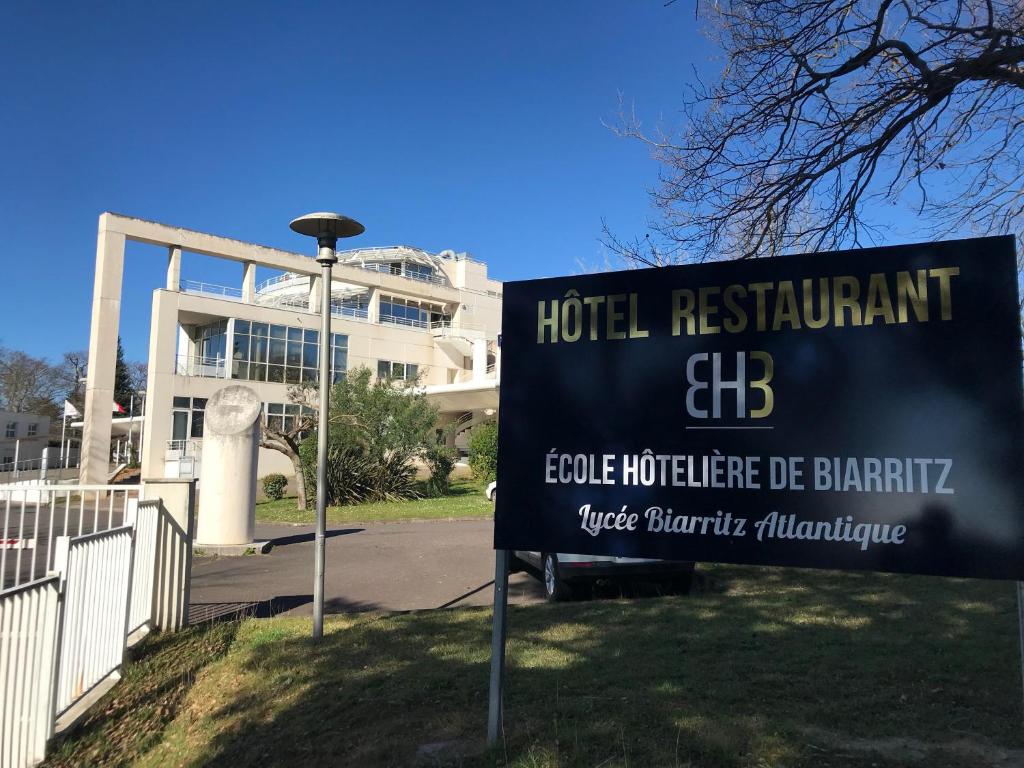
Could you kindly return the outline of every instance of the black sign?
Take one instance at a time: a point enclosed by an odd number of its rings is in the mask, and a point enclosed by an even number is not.
[[[505,283],[504,294],[498,478],[494,547],[503,549],[1024,579],[1021,346],[1013,237],[1002,237]]]

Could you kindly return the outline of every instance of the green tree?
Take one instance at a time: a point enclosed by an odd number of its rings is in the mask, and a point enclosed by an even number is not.
[[[415,495],[413,459],[427,458],[429,450],[436,445],[435,426],[438,413],[417,388],[417,381],[394,381],[387,379],[374,379],[369,368],[359,367],[348,372],[347,377],[332,388],[329,416],[330,429],[327,470],[329,503],[355,503],[374,500],[407,498]],[[271,446],[265,437],[264,444],[283,451],[301,465],[306,499],[312,501],[316,491],[316,449],[315,418],[308,421],[301,435],[297,432],[286,441],[277,433]],[[292,398],[302,394],[296,390]]]
[[[495,422],[486,422],[471,429],[468,441],[469,461],[474,477],[485,482],[493,481],[496,477],[497,457],[497,443],[498,427]]]
[[[127,415],[132,404],[135,391],[133,387],[133,379],[131,371],[125,359],[122,343],[120,336],[118,337],[114,389],[114,401],[124,409]],[[135,402],[133,410],[138,412],[141,402]]]
[[[424,394],[417,390],[417,381],[394,381],[387,379],[374,379],[369,368],[360,367],[348,372],[344,380],[335,385],[332,391],[330,409],[330,443],[350,449],[359,449],[369,460],[381,463],[388,461],[408,462],[423,455],[426,450],[436,442],[434,428],[438,414],[437,409],[428,403]]]

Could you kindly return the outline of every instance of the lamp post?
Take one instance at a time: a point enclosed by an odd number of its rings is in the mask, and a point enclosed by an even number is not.
[[[323,633],[326,514],[326,466],[327,462],[329,397],[331,382],[331,346],[330,342],[331,316],[331,268],[337,261],[335,250],[338,238],[357,236],[366,230],[361,223],[342,215],[326,212],[316,212],[299,217],[290,222],[290,228],[297,233],[318,239],[318,253],[316,260],[321,266],[321,329],[319,343],[319,409],[318,432],[314,588],[312,638],[318,642]]]

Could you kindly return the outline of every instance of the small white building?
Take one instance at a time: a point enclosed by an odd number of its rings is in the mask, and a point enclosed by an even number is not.
[[[16,468],[22,470],[39,469],[44,449],[50,444],[50,417],[38,414],[4,412],[0,411],[0,472],[11,472]]]

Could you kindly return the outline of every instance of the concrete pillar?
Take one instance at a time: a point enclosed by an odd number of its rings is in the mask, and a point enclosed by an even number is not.
[[[247,261],[243,263],[243,267],[242,300],[247,303],[255,303],[256,287],[256,266],[255,262]]]
[[[495,378],[500,381],[501,373],[501,368],[502,352],[500,344],[496,344],[495,349]]]
[[[153,624],[159,630],[177,630],[187,626],[192,555],[192,543],[194,538],[196,490],[194,480],[152,478],[143,480],[141,497],[146,500],[160,500],[160,519],[157,536],[157,548],[154,584],[154,601]]]
[[[164,476],[164,456],[167,442],[171,434],[171,419],[175,369],[175,354],[178,337],[178,294],[156,289],[153,294],[150,331],[146,403],[143,431],[146,437],[142,453],[142,477],[157,478]]]
[[[310,276],[308,298],[308,312],[319,313],[321,305],[321,288],[322,278],[318,276]]]
[[[102,484],[108,480],[113,395],[125,244],[125,234],[108,230],[108,213],[100,216],[99,225],[90,334],[83,432],[81,451],[80,480],[81,484]]]
[[[479,381],[486,378],[487,358],[487,345],[486,340],[481,339],[477,339],[472,341],[472,380]]]
[[[180,291],[180,286],[181,255],[182,253],[181,248],[176,246],[168,246],[168,259],[166,285],[166,289],[172,291]]]
[[[372,323],[379,323],[380,311],[380,290],[372,287],[369,291],[368,306],[368,321]]]
[[[254,540],[257,468],[260,431],[261,400],[254,390],[242,385],[231,385],[218,390],[206,404],[202,459],[202,507],[198,520],[196,546],[237,545],[251,544]]]

